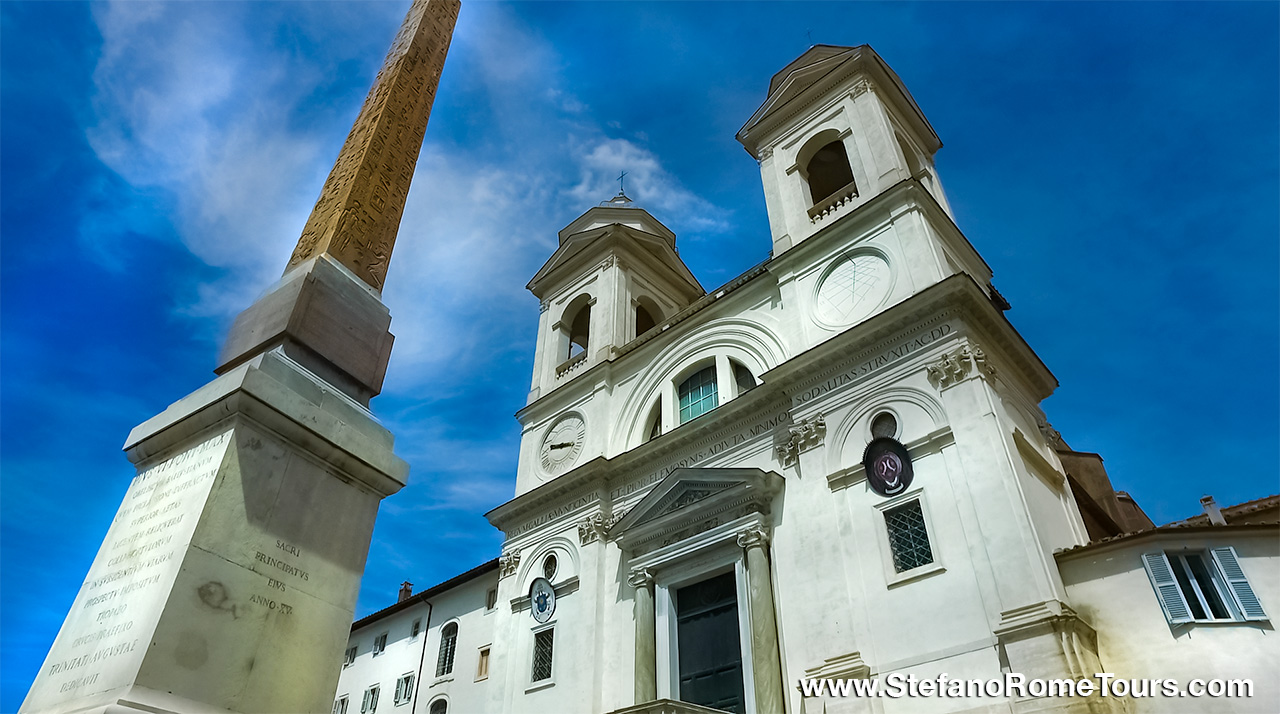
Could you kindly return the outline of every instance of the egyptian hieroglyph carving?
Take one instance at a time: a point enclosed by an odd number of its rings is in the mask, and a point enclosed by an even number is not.
[[[415,0],[329,176],[285,271],[326,252],[375,289],[382,288],[432,105],[459,10],[460,0]]]

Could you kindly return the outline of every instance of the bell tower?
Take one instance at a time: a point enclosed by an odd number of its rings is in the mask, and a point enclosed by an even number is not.
[[[587,211],[559,232],[559,247],[526,286],[541,302],[541,315],[529,403],[618,354],[619,349],[658,326],[706,292],[677,254],[675,234],[622,192]]]
[[[775,255],[779,255],[905,179],[917,179],[949,215],[950,210],[937,177],[932,158],[942,143],[897,75],[869,46],[849,47],[816,45],[773,76],[766,100],[737,134],[737,138],[760,165]]]

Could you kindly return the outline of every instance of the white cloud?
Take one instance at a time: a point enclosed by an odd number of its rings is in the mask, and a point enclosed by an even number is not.
[[[309,57],[287,42],[270,48],[255,41],[280,19],[263,6],[244,3],[154,3],[117,2],[95,7],[95,16],[103,38],[102,53],[94,73],[96,122],[86,133],[100,160],[137,188],[169,191],[175,206],[171,221],[185,247],[206,264],[228,270],[219,282],[197,287],[198,302],[180,309],[189,316],[221,318],[238,311],[280,274],[343,133],[330,137],[324,112],[306,112],[309,96],[349,54],[365,46],[366,41],[327,45],[323,57]],[[326,18],[298,5],[288,19],[310,27],[323,21],[349,23],[354,33],[385,34],[376,23],[352,23],[348,12]],[[106,231],[84,231],[83,241],[111,240]]]

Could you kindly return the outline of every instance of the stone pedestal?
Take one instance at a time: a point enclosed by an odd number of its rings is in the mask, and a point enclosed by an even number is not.
[[[408,466],[392,453],[392,437],[357,400],[335,389],[276,348],[242,363],[132,431],[125,450],[139,469],[67,618],[20,711],[26,712],[117,711],[176,712],[329,712],[379,502],[404,486]]]
[[[1105,672],[1097,653],[1097,636],[1093,629],[1065,604],[1054,599],[1003,612],[1001,623],[994,631],[1007,658],[1011,671],[1022,674],[1029,679],[1053,680],[1058,679],[1093,679],[1097,672]],[[1012,710],[1021,714],[1052,712],[1059,714],[1113,714],[1123,710],[1122,699],[1114,697],[1105,698],[1096,693],[1087,697],[1025,697],[1011,699]]]

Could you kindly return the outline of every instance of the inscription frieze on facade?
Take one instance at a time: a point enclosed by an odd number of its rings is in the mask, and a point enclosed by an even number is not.
[[[375,289],[382,288],[423,137],[459,9],[459,0],[415,0],[326,182],[285,271],[326,252]]]
[[[994,365],[989,364],[983,350],[976,345],[964,345],[943,355],[942,357],[926,366],[927,374],[930,381],[938,389],[946,388],[963,380],[973,373],[992,378],[996,372]]]
[[[746,422],[735,431],[718,435],[712,439],[701,443],[693,451],[686,451],[657,469],[614,488],[610,492],[610,499],[624,498],[663,479],[677,469],[703,466],[709,460],[722,454],[728,450],[770,433],[778,426],[790,420],[789,410],[783,409],[755,422]]]
[[[918,352],[956,332],[954,326],[950,322],[932,326],[926,323],[910,333],[887,340],[876,347],[861,353],[859,362],[813,386],[802,389],[792,396],[793,405],[797,407],[849,385],[889,365]]]

